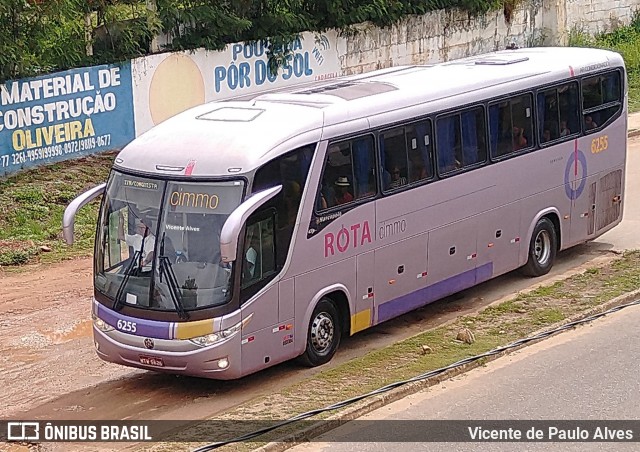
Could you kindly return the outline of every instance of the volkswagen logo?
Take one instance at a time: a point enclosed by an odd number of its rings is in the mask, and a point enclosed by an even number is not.
[[[144,346],[148,349],[153,349],[154,347],[154,343],[153,339],[149,338],[145,338],[144,341]]]

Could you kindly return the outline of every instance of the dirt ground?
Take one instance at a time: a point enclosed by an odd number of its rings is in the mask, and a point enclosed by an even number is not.
[[[89,387],[100,381],[118,378],[131,370],[108,365],[97,360],[91,345],[91,323],[90,316],[92,263],[90,259],[79,259],[51,266],[31,266],[20,272],[0,274],[0,379],[3,389],[0,393],[0,417],[7,417],[37,406],[48,400],[54,395]],[[83,410],[82,405],[67,406],[65,410]]]
[[[312,369],[302,368],[294,362],[285,363],[236,381],[224,382],[149,372],[102,362],[94,352],[90,314],[92,290],[92,260],[78,259],[55,264],[28,266],[17,272],[0,272],[0,414],[0,418],[90,420],[142,419],[195,420],[213,416],[256,397],[265,395],[302,380],[322,370],[439,325],[460,315],[470,313],[521,290],[566,277],[599,261],[612,259],[612,255],[602,247],[594,244],[577,247],[560,255],[552,273],[545,278],[533,280],[511,273],[467,291],[365,331],[345,340],[335,358],[327,366]],[[66,450],[61,444],[51,444],[41,450]]]
[[[0,272],[0,386],[0,418],[13,417],[19,414],[26,417],[68,419],[164,418],[187,419],[200,414],[204,416],[241,402],[233,399],[241,392],[243,401],[248,396],[269,392],[269,381],[276,385],[285,373],[288,384],[318,371],[314,369],[303,369],[294,364],[285,364],[235,382],[221,382],[161,374],[123,367],[101,361],[94,352],[90,314],[92,287],[92,263],[90,259],[77,259],[56,264],[30,266],[19,272]],[[435,304],[408,317],[404,316],[369,330],[346,341],[335,360],[341,362],[393,341],[416,333],[456,315],[473,310],[530,285],[534,282],[517,274],[506,275],[448,302]],[[600,250],[584,245],[562,255],[550,279],[603,255]],[[215,395],[214,406],[202,402],[212,401]]]

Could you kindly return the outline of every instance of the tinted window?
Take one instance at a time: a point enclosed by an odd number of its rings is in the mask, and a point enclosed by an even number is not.
[[[380,136],[380,151],[383,168],[383,176],[384,190],[392,190],[414,182],[427,179],[433,176],[430,130],[428,121],[400,127],[383,132]]]
[[[276,270],[275,253],[275,243],[274,224],[273,215],[261,220],[247,226],[244,244],[243,259],[243,269],[241,279],[241,287],[244,288],[266,279],[275,274]]]
[[[494,104],[489,107],[490,148],[492,157],[499,157],[531,147],[534,142],[533,135],[532,98],[530,94],[525,94]]]
[[[577,83],[571,82],[538,93],[538,102],[539,124],[540,142],[544,143],[562,138],[566,136],[572,135],[580,131],[580,123],[578,113],[578,106],[579,100]]]
[[[253,186],[253,193],[278,185],[283,185],[282,191],[258,211],[258,213],[270,208],[276,209],[277,261],[279,266],[283,265],[288,252],[293,230],[300,206],[303,190],[306,182],[315,145],[309,145],[287,154],[265,165],[257,171]]]
[[[620,74],[618,71],[610,73],[582,79],[583,111],[583,122],[586,131],[602,126],[621,110],[621,85]]]
[[[361,137],[352,140],[329,144],[326,162],[317,201],[317,209],[321,210],[340,205],[348,204],[353,201],[375,195],[376,191],[376,183],[374,149],[373,137],[369,136]]]
[[[483,110],[480,106],[466,111],[442,117],[437,120],[436,136],[437,140],[436,147],[439,174],[442,174],[477,164],[486,160],[485,128]]]

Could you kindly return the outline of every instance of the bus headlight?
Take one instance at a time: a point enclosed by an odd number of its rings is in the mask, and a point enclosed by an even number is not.
[[[188,339],[193,343],[202,347],[210,346],[218,342],[223,339],[219,334],[213,333],[204,336],[196,337]]]
[[[241,332],[244,327],[248,324],[252,317],[253,313],[247,317],[240,322],[228,328],[216,333],[212,333],[202,336],[196,337],[189,339],[193,343],[199,346],[204,347],[210,346],[230,338]]]
[[[92,318],[94,326],[98,329],[103,332],[108,332],[113,330],[114,328],[110,325],[105,322],[101,319],[93,314],[92,313]]]

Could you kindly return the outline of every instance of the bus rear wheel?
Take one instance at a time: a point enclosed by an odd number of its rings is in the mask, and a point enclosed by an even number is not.
[[[335,353],[339,345],[342,333],[341,330],[339,313],[333,301],[328,298],[322,298],[315,307],[311,317],[307,333],[307,339],[305,352],[300,358],[301,362],[310,367],[318,366],[329,362]]]
[[[528,260],[526,264],[523,268],[523,274],[530,276],[541,276],[548,273],[552,267],[556,256],[557,248],[557,233],[553,223],[548,217],[543,217],[537,223],[532,235],[530,242]]]

